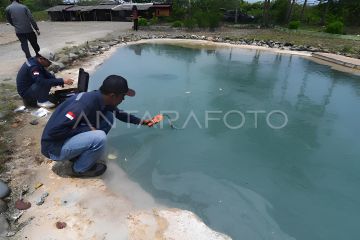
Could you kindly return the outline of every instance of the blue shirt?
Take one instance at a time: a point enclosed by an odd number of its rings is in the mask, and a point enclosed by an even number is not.
[[[50,84],[51,86],[55,86],[64,85],[64,82],[62,78],[57,78],[43,67],[37,60],[36,57],[32,57],[27,60],[26,61],[22,66],[19,71],[17,75],[16,81],[17,85],[17,90],[20,96],[23,97],[28,89],[35,83],[40,84]]]
[[[93,130],[90,128],[92,127],[96,128],[97,122],[101,116],[101,114],[106,115],[106,112],[110,111],[115,113],[115,117],[121,121],[139,125],[142,120],[115,107],[107,106],[104,103],[102,94],[98,91],[93,91],[91,92],[84,92],[71,97],[61,104],[59,105],[50,118],[43,132],[41,143],[41,150],[43,155],[49,158],[49,153],[56,155],[60,155],[61,149],[65,141],[80,133]]]

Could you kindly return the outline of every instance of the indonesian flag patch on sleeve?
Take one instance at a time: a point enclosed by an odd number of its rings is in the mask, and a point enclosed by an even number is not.
[[[76,117],[74,113],[72,112],[67,112],[65,116],[69,119],[72,120]]]

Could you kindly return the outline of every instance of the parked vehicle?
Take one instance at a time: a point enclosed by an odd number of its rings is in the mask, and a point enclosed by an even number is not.
[[[224,17],[223,17],[225,21],[232,22],[233,22],[234,24],[235,20],[237,14],[237,22],[240,23],[249,23],[254,21],[255,19],[255,17],[254,16],[243,13],[242,12],[238,10],[236,15],[236,10],[226,10],[224,13]]]

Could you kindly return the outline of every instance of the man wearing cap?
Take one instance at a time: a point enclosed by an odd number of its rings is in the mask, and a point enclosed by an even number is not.
[[[42,49],[37,56],[27,59],[18,72],[16,80],[17,84],[17,90],[19,94],[23,99],[25,105],[32,106],[37,106],[41,107],[50,108],[54,107],[56,105],[49,101],[49,94],[51,87],[55,86],[72,85],[74,79],[69,79],[57,78],[52,74],[46,70],[46,67],[49,67],[54,57],[53,53],[46,49]]]
[[[126,79],[117,75],[110,75],[103,81],[102,85],[98,91],[84,92],[71,97],[57,107],[48,122],[43,132],[41,143],[41,150],[44,156],[55,161],[62,161],[69,160],[73,162],[72,170],[75,177],[94,177],[103,174],[106,170],[106,165],[97,161],[101,160],[104,154],[106,142],[106,135],[111,129],[115,117],[121,121],[138,125],[146,125],[150,127],[154,124],[151,120],[142,120],[117,108],[117,106],[124,100],[125,96],[135,96],[135,91],[129,88]]]
[[[28,45],[28,40],[33,48],[36,54],[41,50],[37,42],[37,37],[33,30],[33,27],[39,36],[40,34],[39,29],[29,9],[24,5],[19,3],[19,0],[10,0],[12,3],[5,9],[7,21],[15,28],[16,35],[21,43],[21,47],[25,54],[28,60],[31,56],[30,51]]]

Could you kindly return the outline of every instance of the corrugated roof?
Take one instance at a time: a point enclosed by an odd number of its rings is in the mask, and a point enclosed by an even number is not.
[[[133,6],[135,5],[139,11],[141,11],[148,10],[152,5],[153,7],[153,3],[134,3],[132,4],[126,3],[119,5],[112,9],[115,11],[117,11],[126,10],[131,11]]]
[[[56,12],[65,10],[73,7],[75,5],[59,5],[52,7],[46,10],[48,12]]]
[[[134,3],[132,4],[127,3],[119,5],[109,4],[103,4],[92,6],[88,6],[68,5],[58,5],[53,7],[46,10],[48,12],[69,11],[79,11],[83,12],[95,10],[110,10],[119,11],[124,10],[131,11],[133,6],[136,5],[138,10],[141,11],[145,11],[152,7],[161,8],[167,8],[172,6],[170,5],[165,5],[167,4],[161,5],[155,5],[152,3]]]
[[[65,10],[68,11],[78,11],[85,12],[94,10],[94,7],[97,7],[95,6],[75,6],[73,7]]]
[[[108,1],[103,1],[98,4],[100,5],[119,5],[119,2],[111,0],[106,0]]]
[[[151,7],[154,8],[170,8],[171,6],[172,5],[161,4],[163,5],[157,4],[155,4]]]
[[[99,10],[110,10],[117,7],[119,5],[97,5],[92,7],[94,8],[92,9]]]

